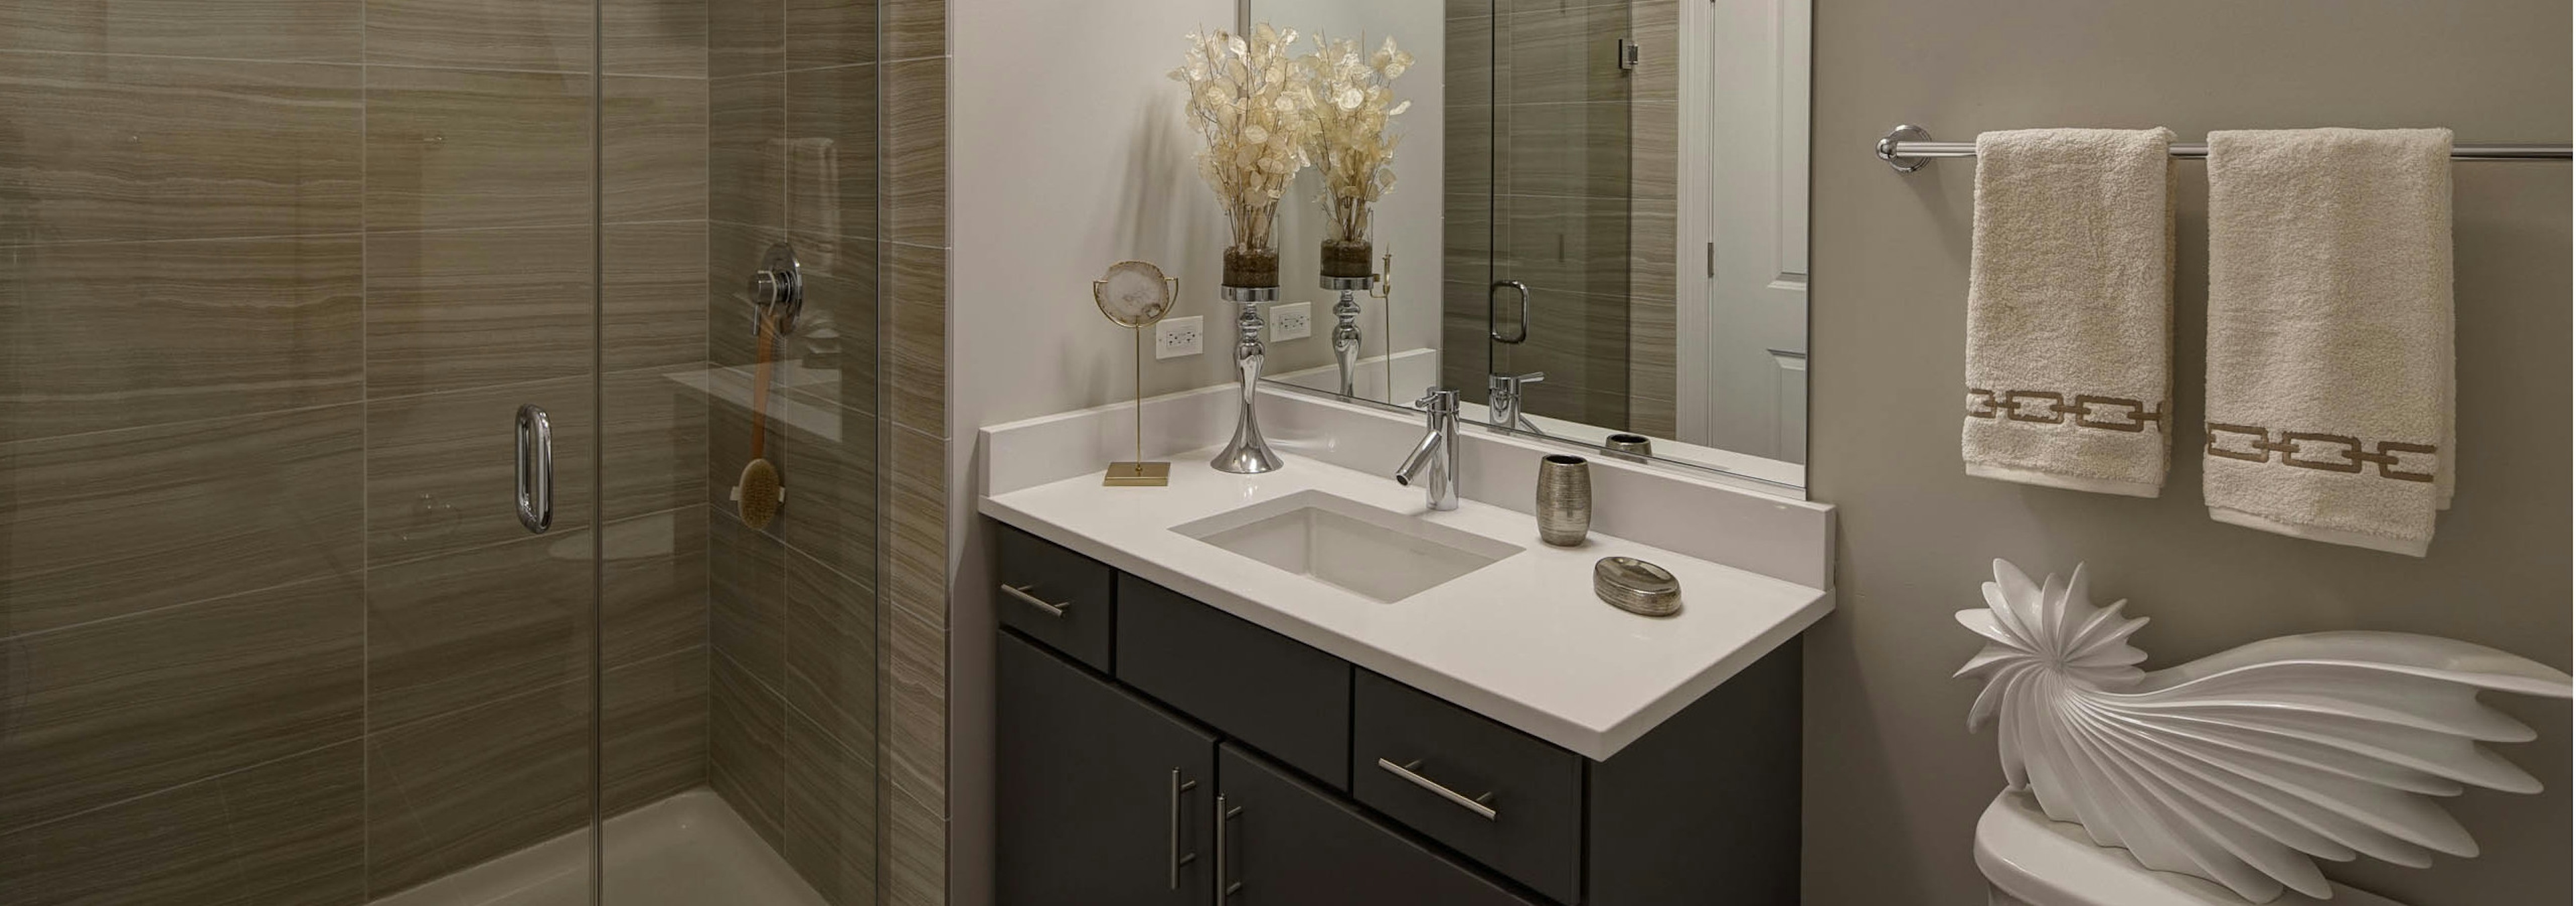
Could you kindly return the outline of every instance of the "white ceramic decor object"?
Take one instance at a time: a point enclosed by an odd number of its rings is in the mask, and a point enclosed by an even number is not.
[[[2433,852],[2471,858],[2478,850],[2467,831],[2430,797],[2457,795],[2468,785],[2528,794],[2542,787],[2532,776],[2477,744],[2532,740],[2532,729],[2475,699],[2485,689],[2561,698],[2571,696],[2569,675],[2530,660],[2474,644],[2421,635],[2356,631],[2304,634],[2263,640],[2175,667],[2147,673],[2136,667],[2147,655],[2125,641],[2148,621],[2121,616],[2125,601],[2095,608],[2080,564],[2069,581],[2052,574],[2038,585],[2007,561],[1996,560],[1995,581],[1982,586],[1988,609],[1957,612],[1958,621],[1990,642],[1957,673],[1987,679],[1968,719],[1972,729],[1996,719],[2001,763],[2012,790],[2030,790],[2049,819],[2080,824],[2097,845],[2125,847],[2144,866],[2209,878],[2251,902],[2269,902],[2287,888],[2315,898],[2331,894],[2312,858],[2346,861],[2363,854],[2410,867],[2428,866]]]

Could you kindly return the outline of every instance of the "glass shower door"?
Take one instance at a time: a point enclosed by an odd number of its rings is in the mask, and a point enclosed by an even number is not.
[[[1636,41],[1631,3],[1540,4],[1495,2],[1492,13],[1490,225],[1484,248],[1492,275],[1485,301],[1490,327],[1483,341],[1490,376],[1544,375],[1544,380],[1523,386],[1523,412],[1627,431],[1631,421],[1632,105],[1636,97],[1634,70],[1623,62]],[[1471,398],[1482,401],[1489,382],[1473,374]]]
[[[686,260],[704,197],[703,80],[605,77],[594,4],[21,0],[0,13],[0,902],[153,904],[458,903],[512,888],[545,903],[591,903],[602,634],[637,664],[677,640],[602,624],[600,545],[674,468],[602,464],[644,428],[627,422],[602,433],[602,332],[621,338],[614,366],[697,362],[705,282],[692,267],[627,276],[614,317],[600,317],[602,259]],[[677,567],[634,571],[620,620],[704,607]],[[652,22],[610,49],[658,62]]]

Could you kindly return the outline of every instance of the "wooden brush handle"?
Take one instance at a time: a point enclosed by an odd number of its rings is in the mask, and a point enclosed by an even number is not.
[[[772,366],[774,323],[765,316],[758,319],[754,383],[752,391],[752,436],[750,446],[750,458],[756,460],[764,458],[766,429],[765,425]]]

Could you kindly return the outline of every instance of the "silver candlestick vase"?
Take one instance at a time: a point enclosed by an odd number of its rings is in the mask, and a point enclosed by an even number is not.
[[[1255,405],[1257,387],[1266,354],[1261,335],[1264,324],[1260,305],[1277,300],[1277,287],[1253,287],[1221,286],[1221,298],[1238,306],[1238,340],[1235,351],[1240,387],[1238,426],[1231,441],[1210,463],[1218,471],[1239,474],[1258,474],[1278,470],[1284,463],[1269,447],[1258,426]]]

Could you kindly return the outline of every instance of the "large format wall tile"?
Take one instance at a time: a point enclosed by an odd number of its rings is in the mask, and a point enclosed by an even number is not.
[[[709,88],[704,79],[609,77],[603,81],[602,216],[605,222],[703,220],[707,215],[709,167]]]
[[[610,816],[704,784],[707,780],[710,663],[707,649],[702,646],[605,671],[602,678],[602,810]]]
[[[484,0],[365,0],[366,62],[385,64],[586,73],[592,57],[593,0],[513,0],[497,3]]]
[[[696,376],[698,368],[629,371],[602,375],[600,391],[606,410],[602,423],[606,425],[603,484],[605,519],[616,520],[701,503],[707,474],[707,402],[703,393],[675,378]]]
[[[9,111],[10,129],[0,133],[0,243],[288,235],[355,231],[359,223],[360,70],[355,66],[0,52],[0,110]]]
[[[686,507],[609,523],[602,539],[602,663],[612,669],[709,645],[707,508],[693,504]]]
[[[831,906],[875,906],[877,901],[878,827],[878,781],[876,767],[866,750],[848,747],[803,714],[789,710],[784,753],[785,810],[781,854]]]
[[[0,349],[0,442],[353,401],[359,392],[360,242],[353,236],[181,242],[97,243],[27,246],[0,253]]]
[[[358,62],[363,0],[106,0],[14,0],[0,6],[0,50],[33,50],[291,61]]]
[[[718,78],[755,73],[774,73],[785,69],[786,0],[707,0],[708,32],[708,75]]]
[[[373,566],[528,538],[515,514],[514,489],[515,413],[522,404],[533,403],[548,411],[555,453],[553,532],[560,534],[588,525],[595,478],[591,468],[591,380],[580,377],[376,401],[367,408],[367,546]]]
[[[591,214],[590,84],[588,75],[465,71],[371,67],[366,106],[366,225],[369,230],[587,224]]]
[[[804,266],[806,303],[798,328],[785,340],[783,358],[797,363],[797,380],[780,388],[806,402],[843,408],[860,417],[872,417],[879,409],[879,368],[882,357],[880,257],[884,244],[872,239],[799,233],[790,238]]]
[[[1680,57],[1678,0],[1637,0],[1632,4],[1630,28],[1632,38],[1639,46],[1644,64],[1629,73],[1633,80],[1632,99],[1639,101],[1675,102],[1679,99],[1679,64]]]
[[[788,72],[785,87],[787,153],[785,226],[799,235],[877,238],[879,94],[877,66],[858,65]]]
[[[380,398],[588,375],[594,316],[590,289],[593,236],[589,226],[460,231],[385,233],[370,236],[366,244],[366,362],[368,395]]]
[[[1512,4],[1518,11],[1500,11],[1496,25],[1497,87],[1506,104],[1628,100],[1631,94],[1629,72],[1617,68],[1617,41],[1630,35],[1632,19],[1628,3],[1616,2],[1592,5],[1529,2]]]
[[[1498,111],[1490,107],[1457,105],[1453,103],[1442,110],[1443,148],[1443,167],[1441,191],[1450,196],[1483,196],[1506,175],[1500,168],[1508,161],[1497,161],[1493,152]]]
[[[1547,104],[1514,104],[1501,108],[1504,187],[1512,195],[1573,196],[1625,199],[1645,189],[1632,183],[1631,104],[1615,102]],[[1667,196],[1674,190],[1668,182],[1662,189]]]
[[[831,570],[867,581],[874,580],[879,531],[879,433],[885,430],[875,419],[837,407],[817,404],[799,406],[784,426],[784,443],[772,456],[790,496],[767,531]]]
[[[881,848],[882,902],[887,906],[941,906],[947,902],[947,822],[938,809],[890,786],[890,782],[881,779],[879,801],[884,832]]]
[[[886,235],[897,242],[939,247],[948,245],[947,140],[948,57],[937,57],[884,64],[886,140],[886,199],[889,221]]]
[[[10,568],[0,579],[0,638],[320,577],[353,575],[360,565],[360,405],[351,404],[0,444],[0,561]]]
[[[784,698],[790,710],[806,716],[815,730],[829,734],[841,747],[873,755],[877,747],[878,674],[880,666],[877,626],[880,616],[875,588],[869,582],[833,571],[797,549],[788,550],[786,562],[786,654]]]
[[[947,250],[897,244],[891,246],[892,281],[890,331],[885,362],[889,413],[894,423],[944,436],[946,432],[947,302]]]
[[[590,687],[583,682],[528,693],[437,718],[371,734],[368,741],[367,819],[369,856],[368,894],[379,897],[584,825],[590,805],[589,782]]]
[[[1497,279],[1518,279],[1533,289],[1623,297],[1630,293],[1629,199],[1622,197],[1529,196],[1513,194],[1495,199],[1502,228],[1496,239],[1500,254],[1496,263]]]
[[[123,802],[51,824],[0,833],[0,901],[17,906],[112,904],[119,906],[352,906],[363,901],[364,829],[360,823],[363,782],[358,742],[351,741]]]
[[[878,60],[878,34],[881,0],[785,0],[786,40],[784,47],[784,67],[791,70],[870,63]]]
[[[734,661],[720,652],[713,658],[710,729],[710,785],[774,848],[780,846],[784,805],[784,706],[776,694],[749,677]]]
[[[363,901],[365,875],[364,744],[355,740],[228,775],[218,781],[226,801],[243,906],[347,906]]]
[[[708,218],[721,222],[770,228],[783,228],[787,149],[785,139],[786,77],[773,73],[713,79],[709,84],[710,172]],[[754,256],[746,266],[758,263]]]
[[[785,652],[786,568],[784,547],[772,536],[746,528],[730,511],[720,510],[711,513],[709,568],[710,637],[714,648],[746,679],[773,697],[784,684]]]
[[[930,806],[942,817],[946,815],[948,747],[948,635],[945,623],[930,624],[898,604],[884,619],[886,659],[884,709],[880,763],[884,776],[904,796]]]
[[[891,479],[887,484],[884,585],[895,610],[908,611],[930,625],[947,626],[947,526],[946,490],[949,480],[945,441],[911,428],[889,427],[886,448]]]
[[[875,6],[882,6],[885,34],[884,59],[897,60],[947,55],[947,16],[950,3],[946,0],[880,0]]]
[[[585,530],[526,537],[503,544],[369,568],[368,579],[368,719],[377,728],[442,715],[503,697],[582,679],[590,669],[591,537]]]
[[[613,75],[634,74],[691,77],[705,77],[708,68],[709,0],[600,0],[604,51],[602,72]]]
[[[359,589],[353,577],[340,576],[0,641],[0,662],[9,678],[7,715],[0,727],[0,828],[18,828],[357,736],[360,732],[362,626]]]
[[[602,238],[605,286],[600,308],[603,369],[611,372],[689,365],[705,361],[708,325],[706,316],[708,229],[703,221],[671,224],[618,224],[604,227]]]

